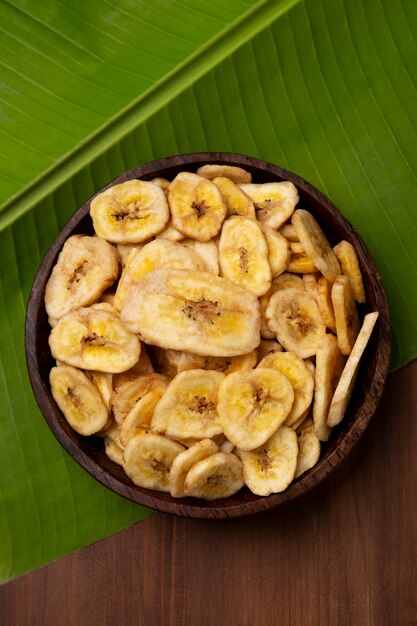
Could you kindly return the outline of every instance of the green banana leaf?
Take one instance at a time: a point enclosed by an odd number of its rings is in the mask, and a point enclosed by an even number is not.
[[[32,396],[24,360],[23,332],[25,307],[31,284],[43,254],[69,217],[93,192],[133,165],[171,154],[199,151],[233,151],[261,157],[299,173],[328,195],[360,232],[376,260],[389,297],[394,335],[392,368],[401,366],[417,355],[417,212],[415,208],[417,159],[417,3],[413,0],[138,0],[53,0],[48,3],[1,0],[0,5],[1,54],[0,201],[0,325],[0,581],[7,581],[81,546],[101,538],[148,515],[148,511],[112,494],[83,471],[60,447],[48,429]]]

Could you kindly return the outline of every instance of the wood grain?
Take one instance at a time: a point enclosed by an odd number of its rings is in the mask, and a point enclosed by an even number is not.
[[[5,626],[137,625],[156,626],[196,625],[288,626],[403,626],[417,623],[416,565],[417,561],[417,427],[417,366],[416,362],[390,376],[384,397],[370,427],[347,461],[326,481],[313,492],[278,509],[247,518],[217,521],[185,519],[159,513],[108,539],[87,547],[48,566],[0,588],[0,625]]]
[[[367,426],[379,401],[389,369],[391,336],[388,305],[378,271],[368,249],[353,227],[321,192],[297,175],[265,161],[237,154],[211,152],[176,156],[157,160],[127,171],[105,188],[134,178],[151,179],[156,176],[172,179],[182,170],[194,171],[204,163],[217,163],[241,166],[251,172],[254,183],[289,180],[296,184],[300,197],[300,206],[310,210],[319,222],[333,246],[343,238],[354,244],[361,266],[367,301],[361,308],[361,314],[379,310],[378,321],[362,359],[353,394],[343,422],[332,431],[329,441],[322,446],[322,456],[316,466],[294,481],[285,492],[264,497],[256,496],[246,488],[224,500],[205,502],[192,498],[174,499],[169,494],[145,489],[133,484],[121,468],[105,456],[102,439],[95,437],[84,437],[75,432],[64,418],[52,396],[49,384],[49,372],[53,363],[48,344],[49,327],[44,306],[45,286],[62,246],[68,237],[76,233],[93,233],[89,213],[90,201],[86,202],[75,214],[61,232],[46,255],[35,279],[27,309],[25,346],[29,376],[37,402],[51,430],[70,455],[94,477],[117,493],[144,505],[162,511],[190,517],[216,519],[238,517],[265,510],[284,504],[313,489],[333,472],[335,467],[351,452]]]

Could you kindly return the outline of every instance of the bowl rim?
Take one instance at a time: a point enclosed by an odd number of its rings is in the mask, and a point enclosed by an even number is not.
[[[391,344],[391,329],[388,305],[381,279],[374,261],[366,245],[350,223],[327,197],[310,183],[297,174],[266,161],[237,153],[223,152],[202,152],[170,156],[148,162],[128,170],[96,192],[75,212],[58,234],[46,253],[37,271],[27,304],[25,326],[25,344],[26,362],[33,393],[43,416],[57,440],[72,457],[99,482],[120,495],[146,507],[184,517],[215,519],[239,517],[270,509],[291,501],[309,492],[325,480],[348,455],[364,433],[380,401],[389,371]],[[226,499],[206,502],[190,498],[174,499],[168,494],[140,488],[133,484],[128,477],[124,480],[101,466],[75,444],[58,418],[59,410],[37,368],[38,356],[36,346],[37,323],[43,302],[45,286],[62,245],[78,224],[88,213],[91,200],[104,190],[124,181],[137,178],[148,180],[165,170],[190,166],[195,168],[206,163],[232,165],[257,169],[279,180],[288,180],[294,183],[299,190],[312,197],[337,220],[338,224],[359,245],[361,258],[369,269],[377,298],[379,315],[378,324],[380,337],[384,339],[384,350],[377,350],[374,365],[375,373],[367,390],[354,422],[344,435],[340,443],[328,456],[322,457],[315,466],[293,482],[285,491],[267,496],[252,496],[233,503],[234,496]]]

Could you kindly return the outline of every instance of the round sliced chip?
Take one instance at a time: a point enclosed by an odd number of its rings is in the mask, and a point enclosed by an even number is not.
[[[194,464],[189,471],[184,482],[184,491],[186,496],[191,496],[211,501],[220,498],[226,498],[236,493],[243,487],[242,464],[240,460],[233,454],[229,454],[222,452],[218,452]]]
[[[294,352],[302,359],[315,355],[322,339],[327,331],[316,302],[313,297],[306,292],[291,288],[276,292],[271,298],[266,313],[269,328],[274,332],[280,344],[287,350]]]
[[[133,380],[120,385],[116,388],[111,397],[110,401],[116,421],[120,425],[136,404],[147,394],[151,391],[158,389],[164,390],[168,386],[169,380],[167,377],[156,373],[152,373],[139,376]]]
[[[226,216],[227,210],[218,187],[208,179],[188,172],[181,172],[173,180],[168,190],[168,197],[172,218],[172,225],[186,236],[201,241],[207,241],[218,233]]]
[[[267,293],[259,298],[260,312],[261,319],[260,332],[262,338],[267,339],[272,339],[276,336],[269,327],[266,317],[266,313],[271,296],[278,291],[286,288],[291,287],[304,291],[304,286],[301,278],[290,273],[284,273],[273,279],[271,286]]]
[[[189,447],[178,455],[173,462],[170,472],[170,492],[172,496],[177,498],[185,496],[184,485],[186,477],[190,469],[198,462],[218,452],[219,448],[217,444],[210,439],[206,438]]]
[[[153,430],[173,438],[210,438],[223,432],[220,425],[217,407],[217,398],[220,385],[225,377],[222,373],[211,370],[199,370],[182,371],[172,380],[155,410],[151,426]]]
[[[129,292],[121,311],[121,317],[128,328],[140,334],[141,338],[147,343],[161,347],[187,351],[197,354],[216,356],[232,356],[249,353],[259,345],[260,312],[258,300],[254,294],[241,286],[207,272],[193,272],[185,270],[160,269],[152,271],[141,279]]]
[[[87,306],[97,301],[101,295],[118,278],[119,266],[117,251],[111,244],[98,237],[91,237],[83,235],[72,235],[65,243],[45,288],[45,306],[48,316],[56,320],[66,314],[81,307]]]
[[[309,371],[302,359],[292,352],[276,352],[266,357],[259,363],[258,368],[267,367],[281,372],[291,382],[294,392],[294,401],[290,412],[285,421],[285,425],[292,426],[309,407],[313,399],[314,387],[314,377]]]
[[[114,300],[114,306],[119,310],[122,308],[124,301],[132,286],[136,285],[144,276],[153,270],[161,268],[180,269],[206,271],[207,267],[199,255],[194,251],[180,243],[163,239],[155,239],[136,252],[131,254],[127,260],[118,284]]]
[[[258,223],[254,220],[241,216],[232,216],[226,220],[223,226],[220,239],[219,252],[220,269],[222,276],[233,282],[241,285],[259,296],[265,294],[271,286],[271,271],[268,258],[268,247],[263,233]]]
[[[150,182],[138,180],[130,180],[123,183],[117,184],[96,195],[90,203],[90,213],[93,223],[94,229],[98,236],[115,243],[132,243],[143,242],[163,230],[169,219],[169,209],[164,190]]]
[[[136,335],[126,329],[118,317],[110,312],[89,308],[81,308],[62,317],[52,330],[48,340],[53,357],[70,365],[87,370],[96,370],[101,372],[116,373],[128,370],[139,360],[141,345]]]
[[[292,221],[302,247],[306,254],[325,277],[332,283],[341,272],[340,266],[335,254],[332,249],[320,226],[310,212],[302,209],[297,209],[292,216]]]
[[[136,403],[124,419],[120,428],[120,440],[123,446],[126,447],[131,439],[139,433],[145,430],[149,430],[153,416],[155,408],[165,391],[163,388],[157,388],[149,392]]]
[[[152,489],[165,492],[169,492],[169,473],[173,462],[177,455],[186,449],[178,443],[157,434],[142,432],[131,439],[124,452],[124,459],[123,466],[126,473],[135,485],[149,489]]]
[[[212,180],[218,177],[225,177],[237,184],[244,183],[250,183],[252,179],[250,172],[236,166],[213,164],[207,164],[196,169],[198,175]]]
[[[239,454],[243,465],[243,474],[245,483],[253,493],[263,496],[284,491],[293,480],[297,465],[298,449],[297,436],[293,429],[286,426],[281,426],[266,443],[250,451],[240,450]]]
[[[218,399],[218,410],[222,429],[227,438],[237,447],[244,450],[251,450],[263,444],[285,420],[290,412],[294,399],[293,387],[287,378],[279,372],[269,368],[259,368],[246,372],[238,372],[228,375],[224,380],[220,387]]]
[[[241,189],[251,198],[255,206],[256,218],[260,221],[275,229],[279,229],[292,214],[299,198],[297,189],[293,183],[288,181],[259,184],[245,184],[241,185]]]
[[[107,423],[109,413],[104,403],[100,393],[94,385],[88,378],[86,374],[72,367],[61,365],[58,367],[53,367],[50,372],[50,379],[51,391],[54,399],[70,425],[75,431],[82,435],[92,435],[103,429]]]

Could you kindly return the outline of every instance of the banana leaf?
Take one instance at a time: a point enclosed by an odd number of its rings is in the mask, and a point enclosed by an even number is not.
[[[150,512],[116,496],[94,481],[60,448],[40,415],[30,389],[24,359],[23,333],[25,306],[36,269],[45,251],[70,216],[93,192],[133,165],[171,154],[199,151],[233,151],[261,157],[299,173],[328,195],[360,232],[376,260],[389,298],[394,334],[392,369],[416,357],[417,263],[417,212],[415,207],[417,159],[417,4],[412,0],[149,0],[53,1],[46,3],[0,1],[1,56],[0,198],[3,203],[0,212],[0,363],[0,581],[5,582],[81,546],[92,542],[147,516]]]

